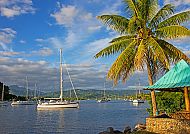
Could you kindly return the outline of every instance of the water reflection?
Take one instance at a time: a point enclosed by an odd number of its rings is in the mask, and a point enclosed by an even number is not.
[[[64,121],[64,110],[66,109],[47,109],[49,110],[45,109],[47,110],[37,110],[37,126],[36,124],[37,129],[39,129],[43,132],[54,133],[52,132],[63,133],[64,131],[64,126],[65,128]]]

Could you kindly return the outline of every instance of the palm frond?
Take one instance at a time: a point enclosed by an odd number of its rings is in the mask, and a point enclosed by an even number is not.
[[[128,45],[135,39],[133,38],[129,38],[131,39],[126,39],[118,41],[116,41],[112,43],[107,47],[102,50],[95,55],[95,58],[103,57],[115,54],[116,53],[121,52],[128,47]]]
[[[167,54],[169,58],[169,60],[171,63],[175,63],[182,59],[183,59],[188,62],[190,63],[190,58],[187,57],[189,56],[187,56],[180,50],[173,45],[164,40],[158,39],[157,40],[157,41],[162,48],[165,52],[166,56]]]
[[[143,70],[143,67],[147,57],[146,52],[147,54],[147,47],[145,45],[144,40],[141,40],[140,42],[140,46],[139,44],[134,60],[134,62],[135,68],[139,70]]]
[[[158,28],[159,28],[172,25],[180,25],[182,23],[190,20],[190,11],[186,11],[184,12],[179,13],[175,15],[174,15],[167,19],[158,24]]]
[[[139,7],[138,8],[140,9],[142,20],[143,18],[146,22],[147,24],[148,20],[149,20],[154,16],[157,10],[158,6],[158,1],[156,0],[140,0],[141,2],[139,3],[141,3]]]
[[[127,29],[127,32],[130,34],[135,34],[136,30],[138,27],[136,21],[137,23],[137,17],[135,16],[133,16],[129,21]]]
[[[163,64],[165,68],[169,68],[169,62],[164,52],[164,50],[163,50],[155,39],[151,37],[150,36],[147,40],[147,44],[148,44],[151,50],[154,55],[153,58],[154,56],[154,61],[161,61],[159,62]]]
[[[117,82],[123,75],[123,81],[125,81],[130,75],[134,70],[134,63],[133,58],[134,60],[135,52],[136,50],[134,49],[136,45],[137,41],[135,40],[133,40],[128,46],[119,56],[113,64],[110,69],[107,76],[109,79],[114,80],[114,83],[117,84]]]
[[[168,4],[166,5],[157,12],[157,13],[152,19],[149,24],[149,27],[152,28],[156,28],[159,23],[163,20],[165,19],[170,15],[174,13],[174,6],[170,5],[172,4]]]
[[[134,16],[135,15],[136,17],[140,17],[138,7],[137,9],[137,5],[135,1],[133,0],[123,0],[123,1],[126,5],[126,10],[130,9],[130,10]]]
[[[127,18],[117,15],[100,15],[102,16],[98,16],[96,17],[109,27],[114,30],[120,33],[121,34],[126,34],[127,32],[126,28],[127,30],[129,20]]]
[[[190,30],[189,30],[186,28],[182,26],[176,25],[171,25],[173,26],[168,26],[157,29],[155,32],[158,37],[168,39],[173,39],[179,37],[190,36]]]
[[[124,35],[126,36],[122,36],[115,38],[111,41],[108,43],[111,43],[124,40],[128,39],[132,39],[136,38],[136,35]]]

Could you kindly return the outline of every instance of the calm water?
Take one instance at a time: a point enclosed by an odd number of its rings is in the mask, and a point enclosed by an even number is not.
[[[102,131],[106,130],[107,127],[115,127],[113,128],[123,131],[124,127],[129,126],[134,127],[135,124],[140,123],[145,123],[145,119],[148,115],[146,109],[149,104],[145,103],[138,106],[133,106],[131,102],[119,101],[113,101],[106,103],[97,103],[94,101],[80,101],[80,109],[68,109],[53,111],[54,110],[49,110],[38,111],[34,105],[26,106],[15,106],[13,107],[9,105],[5,107],[0,107],[0,134],[24,134],[37,133],[42,134],[40,133],[51,134],[57,133],[68,134],[97,134]]]

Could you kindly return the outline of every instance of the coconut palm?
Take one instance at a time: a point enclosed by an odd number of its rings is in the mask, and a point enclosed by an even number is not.
[[[123,0],[124,4],[126,4],[126,10],[128,14],[131,13],[129,18],[117,15],[103,15],[96,17],[100,20],[106,25],[120,34],[120,36],[116,38],[109,42],[109,46],[105,48],[96,54],[95,57],[96,58],[113,55],[117,53],[119,55],[109,70],[107,76],[109,79],[113,80],[116,85],[120,78],[124,83],[135,70],[142,70],[147,69],[148,75],[149,85],[152,85],[155,81],[156,75],[162,71],[168,70],[171,64],[183,59],[190,62],[190,59],[181,51],[173,45],[166,41],[165,39],[173,39],[186,36],[190,36],[190,30],[183,26],[181,26],[182,23],[188,21],[190,18],[190,11],[184,11],[174,15],[174,6],[168,4],[164,6],[158,10],[158,0]],[[155,92],[153,89],[151,92],[153,111],[153,115],[156,115],[156,107]]]

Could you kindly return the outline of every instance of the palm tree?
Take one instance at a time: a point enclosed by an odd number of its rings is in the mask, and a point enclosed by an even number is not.
[[[147,69],[148,73],[149,86],[154,84],[156,75],[162,71],[163,72],[168,70],[171,64],[175,63],[182,59],[190,62],[190,60],[184,53],[168,42],[164,39],[174,39],[179,37],[190,36],[190,31],[186,27],[179,25],[190,19],[190,11],[185,11],[174,15],[174,7],[170,4],[165,5],[158,11],[158,0],[123,0],[124,4],[126,4],[126,9],[127,13],[131,13],[129,18],[117,15],[103,15],[96,17],[109,27],[117,32],[121,35],[109,42],[109,46],[105,48],[96,54],[95,58],[103,57],[113,55],[119,52],[119,55],[109,70],[107,76],[109,79],[113,80],[116,85],[120,78],[124,83],[135,70],[142,70]],[[153,89],[151,92],[153,111],[153,115],[156,115],[157,108],[156,105],[155,91]]]

